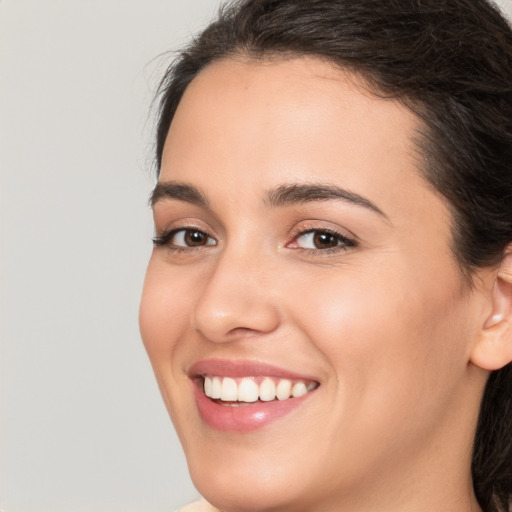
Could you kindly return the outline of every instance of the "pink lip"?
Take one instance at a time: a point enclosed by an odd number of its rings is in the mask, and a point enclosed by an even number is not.
[[[251,361],[239,360],[234,361],[230,360],[211,359],[197,362],[189,369],[188,373],[192,378],[202,375],[213,375],[233,377],[264,376],[310,381],[316,381],[315,377],[305,375],[289,371],[269,364]]]
[[[270,365],[247,361],[205,360],[197,363],[192,366],[189,373],[194,385],[194,394],[199,413],[203,421],[213,429],[224,431],[246,432],[267,426],[274,421],[300,408],[304,403],[314,392],[309,393],[301,397],[281,401],[277,400],[266,402],[260,401],[245,405],[225,405],[209,398],[203,393],[201,375],[213,375],[234,377],[255,376],[271,376],[281,378],[308,380],[316,380],[311,378]]]

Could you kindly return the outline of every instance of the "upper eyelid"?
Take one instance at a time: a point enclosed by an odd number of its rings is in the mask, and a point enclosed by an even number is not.
[[[152,209],[154,225],[156,230],[170,229],[174,227],[179,228],[189,228],[198,229],[212,234],[212,236],[216,236],[219,232],[223,232],[223,226],[222,222],[214,213],[207,211],[202,211],[199,207],[178,201],[164,199],[157,202]]]
[[[330,226],[326,224],[333,224],[329,221],[318,219],[310,219],[294,222],[294,226],[288,230],[288,240],[283,244],[286,246],[299,237],[312,232],[324,232],[332,234],[339,237],[343,240],[350,242],[350,246],[355,246],[359,245],[360,241],[358,237],[348,229],[337,226]],[[196,230],[205,234],[206,236],[215,240],[217,246],[223,236],[210,226],[202,226],[203,222],[199,219],[180,219],[169,223],[168,227],[162,229],[158,229],[155,224],[155,235],[154,240],[168,237],[169,239],[179,231]]]
[[[338,225],[333,225],[331,222],[323,220],[306,220],[295,224],[295,226],[291,231],[290,235],[293,239],[301,235],[317,231],[322,232],[327,232],[358,243],[360,239],[354,233],[349,230]]]
[[[191,226],[203,231],[205,230],[216,233],[222,230],[222,222],[215,212],[207,208],[187,202],[178,200],[171,198],[163,197],[151,206],[154,221],[155,225],[171,225],[175,223],[183,223],[183,227],[187,228],[190,222]]]
[[[209,236],[214,238],[218,238],[217,230],[210,226],[210,225],[199,218],[193,217],[188,218],[165,219],[157,220],[155,217],[154,228],[156,234],[168,233],[172,231],[189,230],[195,230],[200,231]]]
[[[348,236],[335,230],[322,228],[324,229],[310,229],[297,233],[292,239],[290,243],[295,241],[303,236],[313,233],[318,232],[322,233],[327,233],[336,237],[344,244],[343,247],[348,248],[352,248],[356,247],[360,244],[357,239]],[[326,252],[324,251],[335,249],[334,247],[330,249],[326,248],[322,249],[313,249],[301,248],[297,248],[300,249],[314,251]],[[343,246],[339,246],[340,248]]]
[[[300,231],[293,237],[296,238],[312,233],[318,232],[319,233],[327,233],[332,235],[337,236],[340,238],[348,240],[352,240],[352,237],[351,237],[340,232],[336,230],[328,228],[316,228],[312,229],[308,229],[301,231]]]
[[[193,226],[187,226],[185,227],[180,227],[165,229],[160,232],[157,232],[156,235],[158,237],[171,237],[182,231],[195,231],[200,232],[208,237],[216,240],[216,237],[211,234],[207,230]]]
[[[181,228],[169,229],[161,232],[157,232],[152,239],[153,245],[156,247],[166,248],[172,252],[183,251],[200,250],[206,247],[218,246],[218,240],[203,230],[191,227],[183,227]],[[182,231],[188,231],[188,230],[201,232],[216,243],[211,244],[208,243],[203,246],[195,246],[179,245],[171,242],[175,235]]]

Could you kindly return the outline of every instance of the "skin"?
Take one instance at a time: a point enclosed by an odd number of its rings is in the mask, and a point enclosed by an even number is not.
[[[413,142],[420,123],[402,104],[375,98],[356,77],[312,57],[258,62],[240,58],[215,62],[192,81],[180,103],[165,144],[159,183],[178,182],[194,186],[208,199],[208,208],[186,200],[160,197],[153,206],[157,237],[170,228],[200,230],[209,244],[175,249],[184,239],[177,237],[154,249],[147,272],[140,313],[141,333],[165,402],[185,450],[191,475],[199,491],[213,504],[225,511],[407,512],[480,511],[473,494],[470,471],[471,448],[481,395],[489,373],[471,360],[479,346],[483,323],[492,313],[491,273],[483,270],[472,289],[464,279],[451,250],[451,216],[444,201],[421,176],[421,158]],[[187,370],[198,360],[215,359],[262,361],[313,378],[321,385],[296,411],[260,429],[244,433],[213,430],[200,419]],[[270,206],[267,192],[285,184],[326,184],[341,187],[370,201],[378,210],[336,198]],[[333,230],[354,241],[329,250],[313,245],[304,232]]]

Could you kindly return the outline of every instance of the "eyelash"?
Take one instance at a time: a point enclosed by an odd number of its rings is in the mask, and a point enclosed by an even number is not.
[[[192,250],[196,250],[201,249],[206,246],[211,246],[217,244],[207,244],[204,246],[183,246],[172,244],[171,242],[174,236],[179,233],[183,231],[185,235],[188,232],[200,233],[210,239],[214,239],[203,230],[192,227],[183,227],[181,228],[167,230],[156,236],[152,240],[155,247],[167,247],[167,249],[173,252],[184,252]]]
[[[297,232],[292,235],[292,243],[296,243],[299,238],[312,233],[321,234],[325,234],[333,236],[337,242],[341,242],[340,245],[321,249],[322,248],[306,248],[296,247],[295,250],[298,250],[307,255],[327,255],[348,250],[357,247],[358,243],[354,239],[350,238],[335,230],[330,228],[324,228],[313,227],[305,229],[303,227],[297,230]]]
[[[299,238],[312,233],[332,235],[341,244],[333,247],[323,248],[311,248],[295,247],[294,249],[308,255],[325,255],[357,247],[358,243],[353,239],[349,238],[335,230],[328,228],[310,228],[306,229],[302,228],[293,233],[287,247],[291,244],[296,242]],[[214,239],[208,233],[193,227],[184,227],[165,231],[153,238],[153,243],[155,247],[164,247],[173,252],[187,252],[193,250],[199,250],[205,247],[218,245],[217,243],[194,246],[175,245],[170,242],[175,235],[181,232],[195,232],[203,235],[210,239]]]

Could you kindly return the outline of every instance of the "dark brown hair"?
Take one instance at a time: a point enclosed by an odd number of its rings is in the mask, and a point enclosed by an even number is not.
[[[156,141],[156,162],[159,170],[165,140],[174,115],[185,89],[201,70],[216,60],[240,56],[260,59],[276,56],[312,55],[327,59],[335,65],[352,71],[363,77],[376,95],[401,100],[422,119],[424,128],[417,141],[424,159],[424,176],[450,205],[453,217],[453,250],[469,283],[473,269],[498,263],[502,259],[504,249],[512,240],[512,30],[497,8],[485,0],[244,0],[228,4],[219,15],[180,55],[167,71],[160,86]],[[512,493],[512,369],[511,364],[491,374],[484,396],[475,440],[472,471],[476,495],[485,512],[508,512]]]

